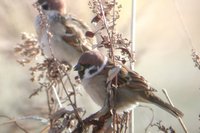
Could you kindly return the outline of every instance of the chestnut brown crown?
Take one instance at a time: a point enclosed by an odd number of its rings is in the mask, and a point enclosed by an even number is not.
[[[99,67],[104,63],[104,61],[105,57],[102,53],[94,51],[88,51],[84,53],[79,59],[78,64],[83,65],[100,66]]]
[[[38,0],[37,3],[42,6],[43,9],[46,10],[54,10],[58,11],[62,14],[66,14],[66,5],[64,0]]]

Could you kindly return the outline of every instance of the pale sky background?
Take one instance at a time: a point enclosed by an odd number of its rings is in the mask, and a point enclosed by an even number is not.
[[[137,9],[136,22],[136,70],[148,80],[152,86],[158,90],[158,94],[162,99],[166,100],[161,90],[163,88],[167,89],[169,95],[175,106],[185,113],[183,120],[191,133],[196,133],[200,132],[200,122],[198,116],[200,113],[200,70],[194,67],[191,55],[191,44],[188,37],[192,39],[192,44],[196,50],[200,52],[200,7],[199,9],[200,1],[198,0],[138,0],[136,5]],[[15,61],[15,57],[12,50],[20,39],[20,33],[23,32],[35,33],[34,28],[34,18],[37,13],[32,4],[35,0],[0,0],[0,7],[0,78],[0,114],[5,114],[12,117],[19,117],[25,115],[42,114],[46,113],[39,110],[41,107],[46,106],[45,102],[46,98],[43,93],[29,100],[28,97],[36,86],[29,81],[30,76],[28,70],[22,67]],[[88,7],[88,0],[78,0],[74,1],[66,0],[68,6],[67,11],[89,24],[93,15]],[[117,28],[118,32],[123,34],[125,37],[130,38],[130,28],[131,4],[131,0],[119,0],[118,2],[122,4],[121,16]],[[144,132],[145,127],[147,126],[151,118],[151,113],[148,109],[142,108],[135,108],[135,133],[139,133]],[[179,133],[183,132],[177,120],[169,114],[155,106],[150,106],[154,109],[155,115],[155,121],[162,120],[167,127],[172,126]],[[94,103],[83,93],[82,101],[81,105],[86,107],[88,114],[98,110]],[[33,130],[29,130],[34,133],[42,129],[42,125],[32,121],[20,121],[22,124],[31,122],[25,126]],[[12,125],[0,126],[0,131],[6,132],[18,133],[22,131],[15,129],[13,130]],[[157,129],[150,129],[151,132],[157,132]],[[0,119],[0,123],[6,120],[4,119]],[[185,29],[186,29],[189,34],[186,34]],[[36,131],[32,129],[37,129]]]

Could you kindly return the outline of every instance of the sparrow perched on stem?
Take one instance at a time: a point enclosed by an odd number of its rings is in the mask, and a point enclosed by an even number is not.
[[[38,0],[35,5],[40,8],[41,12],[42,10],[42,15],[40,11],[39,13],[40,13],[36,18],[35,23],[36,31],[40,45],[45,55],[46,56],[52,58],[52,56],[56,58],[58,60],[62,62],[64,62],[71,66],[73,66],[84,51],[91,50],[92,50],[92,45],[96,43],[96,42],[95,38],[90,38],[85,36],[85,33],[90,30],[88,26],[85,23],[78,19],[66,14],[66,5],[64,0]]]
[[[105,56],[98,51],[88,51],[84,53],[79,59],[77,64],[74,68],[75,71],[78,71],[79,76],[86,92],[90,95],[94,102],[104,108],[103,111],[109,111],[108,103],[107,105],[104,99],[108,100],[107,89],[109,82],[111,87],[115,87],[115,95],[113,103],[116,110],[119,111],[125,111],[131,108],[131,107],[139,102],[150,103],[157,105],[171,114],[176,117],[181,117],[184,115],[181,111],[167,103],[154,94],[155,89],[148,85],[147,81],[144,78],[134,71],[130,70],[122,64],[113,62]]]

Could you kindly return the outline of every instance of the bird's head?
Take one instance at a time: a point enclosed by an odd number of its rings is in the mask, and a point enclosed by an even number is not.
[[[57,11],[61,14],[65,14],[66,12],[66,8],[65,1],[63,0],[39,0],[36,2],[40,7],[41,5],[41,8],[45,11]]]
[[[93,77],[101,72],[106,65],[108,60],[106,56],[105,56],[101,53],[98,51],[88,51],[84,53],[83,53],[81,57],[79,59],[77,64],[74,68],[75,71],[78,71],[78,73],[81,79],[88,79]]]

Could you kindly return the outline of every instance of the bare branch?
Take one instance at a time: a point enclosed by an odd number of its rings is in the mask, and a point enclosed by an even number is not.
[[[185,133],[188,133],[188,131],[181,117],[178,117],[178,119]],[[174,106],[170,98],[169,97],[168,93],[167,93],[166,89],[162,89],[162,90],[166,97],[169,103],[174,107]]]
[[[6,118],[10,120],[6,122],[0,124],[0,126],[7,124],[13,123],[21,130],[26,133],[29,133],[26,129],[19,124],[18,123],[16,119],[15,118],[13,119],[8,116],[4,115],[0,115],[0,117]]]

